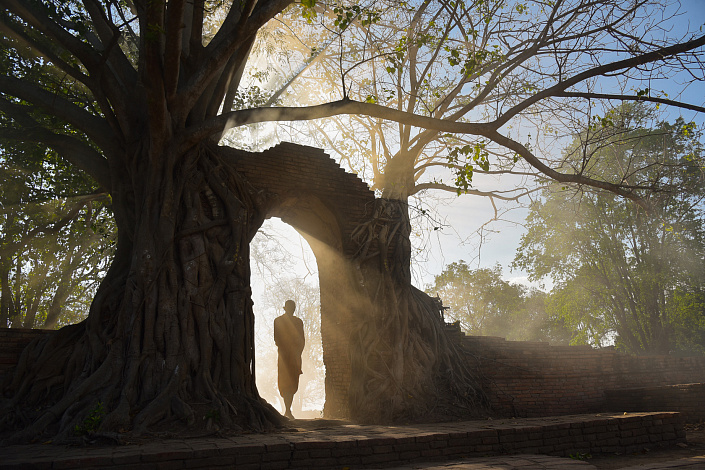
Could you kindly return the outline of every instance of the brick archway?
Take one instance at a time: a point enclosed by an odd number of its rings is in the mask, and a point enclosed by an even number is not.
[[[257,207],[263,218],[278,217],[296,229],[308,242],[317,260],[321,300],[321,331],[325,372],[325,398],[324,415],[331,418],[349,417],[348,391],[351,377],[349,354],[350,333],[354,330],[355,310],[365,303],[356,285],[354,268],[351,260],[358,249],[351,236],[353,230],[368,218],[374,205],[374,194],[358,176],[347,173],[331,158],[320,149],[288,143],[284,143],[260,153],[251,153],[229,149],[226,154],[232,158],[234,167],[245,176],[256,193]]]

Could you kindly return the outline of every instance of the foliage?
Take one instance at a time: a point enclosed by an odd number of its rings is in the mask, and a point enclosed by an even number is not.
[[[87,315],[90,301],[105,270],[114,245],[114,223],[111,216],[108,199],[85,174],[66,164],[56,153],[34,145],[21,145],[3,140],[0,157],[0,283],[2,287],[0,325],[29,328],[38,327],[49,328],[79,321]]]
[[[81,424],[74,425],[74,434],[79,435],[86,435],[97,431],[105,415],[105,410],[102,402],[98,402],[96,406],[90,412],[86,417]]]
[[[565,343],[569,334],[558,321],[548,316],[544,307],[545,294],[537,289],[510,283],[502,279],[501,267],[471,269],[463,260],[447,265],[441,274],[435,277],[434,284],[426,289],[427,293],[439,296],[447,309],[445,313],[446,321],[459,321],[462,329],[469,335],[481,335],[500,336],[512,340],[544,341],[558,344]]]
[[[588,162],[604,174],[620,174],[627,169],[634,179],[656,182],[665,190],[643,195],[651,212],[603,191],[587,192],[554,185],[543,193],[544,199],[534,203],[527,218],[528,231],[522,240],[514,263],[530,272],[532,280],[550,276],[555,285],[548,304],[550,313],[563,319],[575,333],[573,342],[602,345],[614,340],[616,346],[633,353],[654,352],[665,353],[679,349],[704,351],[702,311],[699,301],[703,286],[703,260],[705,253],[702,200],[705,195],[701,135],[692,124],[682,121],[649,123],[653,115],[647,107],[625,105],[612,111],[614,123],[609,126],[584,130],[566,152],[567,164],[575,164],[575,153],[592,156]]]
[[[585,461],[586,461],[592,458],[592,455],[588,453],[576,452],[574,453],[569,454],[569,457],[574,460]]]

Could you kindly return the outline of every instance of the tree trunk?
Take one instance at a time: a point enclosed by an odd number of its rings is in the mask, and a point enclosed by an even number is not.
[[[11,294],[9,274],[11,267],[11,263],[6,262],[4,259],[0,258],[0,327],[9,327],[11,298]]]
[[[152,168],[140,168],[122,181],[112,196],[118,229],[118,243],[115,258],[95,297],[87,321],[56,331],[26,349],[5,395],[11,398],[4,403],[0,425],[24,428],[13,437],[17,440],[35,439],[45,433],[68,437],[81,428],[88,414],[102,408],[105,415],[96,430],[103,432],[131,430],[136,433],[170,426],[245,427],[259,431],[280,423],[281,416],[259,396],[254,381],[254,320],[249,282],[249,243],[262,221],[255,211],[250,188],[219,158],[216,146],[203,145],[182,156],[164,155],[158,160],[139,153],[137,162],[151,162]],[[31,408],[40,410],[30,425],[22,419]]]
[[[24,320],[22,326],[24,328],[30,329],[34,328],[35,324],[36,315],[42,297],[40,287],[35,289],[28,289],[28,296],[26,300],[27,308],[25,314]],[[30,295],[29,292],[33,292],[33,295]]]
[[[53,329],[56,325],[62,312],[63,305],[67,300],[73,286],[71,284],[72,279],[71,278],[72,272],[68,271],[69,272],[63,272],[58,285],[57,289],[52,298],[51,304],[49,306],[46,319],[41,327],[45,329]]]
[[[373,217],[352,234],[360,246],[357,258],[361,283],[371,303],[361,308],[360,328],[352,334],[351,346],[352,380],[350,389],[351,411],[354,419],[363,422],[393,422],[413,420],[434,420],[462,416],[476,416],[483,411],[485,399],[479,387],[476,372],[476,366],[460,347],[447,337],[441,302],[411,286],[410,265],[410,226],[406,201],[378,199]]]

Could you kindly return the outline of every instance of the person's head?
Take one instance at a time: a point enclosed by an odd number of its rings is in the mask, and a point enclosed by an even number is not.
[[[293,314],[296,308],[296,303],[292,300],[287,300],[285,303],[284,308],[285,312],[289,314]]]

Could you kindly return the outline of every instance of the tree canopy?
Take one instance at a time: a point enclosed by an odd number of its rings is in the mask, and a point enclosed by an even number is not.
[[[568,158],[578,159],[572,152],[586,146],[595,154],[595,163],[604,174],[621,174],[625,168],[645,168],[643,179],[657,181],[671,190],[644,195],[652,212],[605,192],[581,192],[555,185],[543,192],[544,200],[533,203],[527,221],[528,232],[523,236],[515,264],[528,270],[534,280],[549,276],[555,283],[548,308],[576,332],[576,341],[600,345],[614,340],[619,347],[634,353],[667,353],[674,350],[702,350],[703,314],[697,299],[701,299],[705,245],[703,226],[703,159],[701,133],[680,118],[672,123],[662,121],[652,124],[653,111],[642,105],[625,105],[611,112],[613,124],[597,129],[586,129],[566,152]],[[653,166],[655,160],[663,161],[663,166]]]

